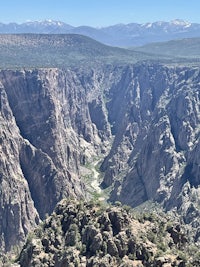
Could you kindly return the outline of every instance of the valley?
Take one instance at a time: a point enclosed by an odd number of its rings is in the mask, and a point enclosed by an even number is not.
[[[11,46],[14,41],[19,40],[19,51],[23,41],[25,57],[18,65],[17,58],[3,61],[0,72],[1,105],[0,116],[0,179],[1,188],[0,201],[0,245],[2,255],[16,246],[22,247],[28,235],[46,218],[53,212],[57,204],[64,199],[72,200],[76,202],[90,200],[104,205],[106,200],[110,203],[116,203],[134,208],[149,202],[157,203],[166,212],[176,214],[188,233],[190,241],[196,247],[200,246],[199,204],[200,194],[199,188],[200,180],[200,95],[200,70],[199,63],[191,58],[176,60],[172,54],[170,60],[160,54],[157,59],[151,60],[154,56],[149,53],[107,47],[81,36],[52,36],[21,35],[17,36],[1,36],[1,45],[5,42]],[[67,45],[74,56],[72,65],[63,55]],[[50,47],[36,64],[37,58],[31,49],[40,53],[44,47]],[[95,54],[99,51],[98,60],[90,60],[91,50]],[[81,54],[86,56],[82,63],[78,64]],[[54,55],[56,60],[50,55],[52,50],[57,49]],[[82,41],[83,51],[79,48]],[[77,209],[77,203],[71,205]],[[87,47],[91,47],[86,55]],[[46,55],[50,62],[45,61]],[[109,61],[112,53],[113,60]],[[124,55],[123,61],[119,58]]]

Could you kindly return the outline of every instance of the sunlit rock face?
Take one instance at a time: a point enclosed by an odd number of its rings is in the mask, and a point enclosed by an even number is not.
[[[101,186],[105,188],[112,186],[110,201],[119,200],[124,203],[135,207],[147,200],[156,200],[169,210],[177,206],[186,214],[192,207],[183,205],[187,198],[190,202],[199,194],[198,189],[200,180],[199,137],[200,122],[199,101],[199,67],[172,66],[144,63],[129,66],[98,66],[85,70],[78,68],[62,70],[58,69],[12,70],[0,70],[1,109],[0,116],[0,173],[1,193],[0,197],[1,205],[0,216],[1,246],[8,249],[19,241],[24,239],[28,231],[53,210],[57,202],[64,198],[85,198],[85,188],[83,180],[82,166],[97,159],[103,159],[101,167],[104,177]]]
[[[102,169],[105,173],[103,184],[106,187],[115,181],[115,187],[111,195],[112,200],[119,200],[132,206],[136,206],[147,200],[152,199],[162,203],[168,208],[170,208],[177,205],[177,197],[180,193],[184,184],[188,181],[192,187],[198,188],[200,179],[198,150],[199,152],[199,127],[200,123],[199,100],[199,68],[192,68],[143,64],[127,68],[122,75],[122,79],[112,91],[113,97],[109,103],[108,110],[110,110],[109,117],[112,121],[115,138],[110,153],[105,159],[102,165]]]

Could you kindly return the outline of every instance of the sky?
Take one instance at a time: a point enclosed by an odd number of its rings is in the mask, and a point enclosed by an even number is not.
[[[13,22],[22,23],[31,20],[31,21],[51,19],[54,20],[62,21],[73,26],[86,25],[96,27],[102,27],[122,23],[126,24],[135,22],[139,23],[143,23],[159,21],[170,21],[174,19],[182,19],[187,21],[200,23],[200,0],[0,0],[0,22],[5,23]]]

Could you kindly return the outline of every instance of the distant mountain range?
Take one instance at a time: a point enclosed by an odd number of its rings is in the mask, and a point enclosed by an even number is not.
[[[154,42],[169,41],[167,40],[186,38],[196,37],[200,37],[200,24],[196,23],[192,23],[178,19],[169,22],[157,21],[159,22],[140,24],[136,23],[124,24],[119,24],[111,26],[99,28],[96,28],[88,26],[83,26],[75,27],[70,25],[63,22],[50,20],[40,21],[31,21],[21,24],[13,23],[5,24],[0,22],[0,33],[5,34],[31,33],[48,34],[69,34],[67,33],[81,34],[92,38],[105,44],[115,46],[127,47],[138,46]]]

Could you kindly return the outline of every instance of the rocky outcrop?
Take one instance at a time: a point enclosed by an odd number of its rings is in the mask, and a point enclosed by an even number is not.
[[[38,266],[85,266],[89,267],[96,266],[175,266],[185,266],[186,262],[191,262],[186,252],[184,260],[180,256],[181,250],[186,248],[186,240],[183,232],[179,225],[168,227],[169,219],[163,218],[157,215],[151,215],[146,218],[142,215],[139,219],[134,219],[132,213],[120,207],[105,207],[90,203],[63,200],[56,208],[52,215],[36,230],[28,240],[20,254],[18,261],[21,267]]]

